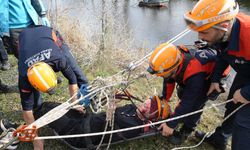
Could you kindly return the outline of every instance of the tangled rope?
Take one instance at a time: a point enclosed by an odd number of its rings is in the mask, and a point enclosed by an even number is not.
[[[89,87],[90,91],[92,91],[99,88],[104,86],[110,84],[118,85],[118,88],[116,85],[116,88],[112,87],[108,88],[109,89],[104,89],[99,92],[99,97],[97,101],[93,101],[94,104],[95,102],[96,108],[93,108],[93,106],[91,106],[92,111],[95,112],[100,112],[103,107],[103,104],[107,104],[107,102],[100,100],[106,100],[109,98],[104,99],[102,98],[103,94],[103,93],[107,93],[107,95],[112,95],[112,92],[113,94],[115,90],[120,89],[126,89],[128,86],[139,78],[146,77],[146,75],[142,73],[138,74],[140,75],[133,76],[132,77],[131,72],[135,70],[135,68],[139,67],[140,66],[150,57],[153,52],[152,50],[151,52],[146,55],[142,58],[134,62],[132,62],[124,69],[115,74],[114,75],[104,79],[100,77],[96,78],[91,84]],[[171,39],[167,42],[165,43],[173,43],[175,42],[184,36],[191,31],[190,29],[186,29],[180,33],[173,38]],[[96,93],[91,96],[91,98],[92,98],[98,95],[98,93]]]

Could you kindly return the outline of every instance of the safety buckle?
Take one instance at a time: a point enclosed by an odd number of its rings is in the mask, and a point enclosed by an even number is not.
[[[34,126],[27,128],[27,125],[21,125],[17,130],[13,132],[13,136],[18,138],[19,141],[28,142],[30,142],[34,140],[34,139],[37,135],[37,130],[36,126]]]

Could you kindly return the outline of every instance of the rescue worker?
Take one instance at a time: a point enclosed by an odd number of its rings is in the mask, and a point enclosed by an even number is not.
[[[19,42],[19,60],[18,64],[19,78],[18,82],[20,93],[21,100],[23,111],[23,117],[27,125],[34,121],[33,110],[37,110],[41,106],[42,102],[39,91],[48,93],[52,94],[55,87],[57,83],[57,80],[54,72],[61,71],[64,76],[68,79],[69,85],[69,92],[71,97],[77,92],[78,88],[77,84],[86,88],[87,80],[82,81],[78,80],[75,73],[72,68],[73,67],[69,59],[65,56],[64,51],[61,47],[63,46],[62,38],[58,34],[58,33],[51,28],[44,26],[38,26],[24,29],[20,35]],[[74,96],[73,100],[77,99]],[[42,146],[39,147],[42,148]]]
[[[170,114],[170,118],[176,117],[203,108],[207,100],[207,96],[206,94],[211,83],[209,79],[210,75],[214,68],[214,61],[216,57],[216,53],[208,57],[213,59],[208,60],[206,56],[205,58],[199,57],[199,55],[195,56],[197,52],[204,52],[205,56],[211,53],[205,50],[199,51],[194,47],[189,47],[189,48],[181,46],[177,47],[171,44],[166,43],[161,45],[156,48],[150,58],[148,72],[154,75],[164,78],[162,94],[162,101],[170,101],[176,83],[177,85],[178,96],[180,99],[179,103],[172,114]],[[161,124],[158,129],[162,131],[162,136],[170,136],[169,141],[174,144],[181,144],[191,133],[199,120],[201,113],[194,115],[185,118],[176,120]],[[179,123],[184,123],[184,124],[179,131],[176,130]]]
[[[228,100],[233,98],[234,103],[230,103],[226,104],[226,109],[224,117],[228,116],[233,111],[241,104],[248,104],[239,110],[236,114],[232,116],[219,127],[217,127],[215,133],[206,139],[206,141],[213,145],[217,149],[226,149],[228,138],[232,133],[232,150],[242,150],[249,149],[250,143],[250,107],[249,103],[250,99],[250,47],[249,43],[250,31],[250,17],[242,13],[239,13],[239,5],[233,0],[200,0],[191,11],[185,14],[184,17],[188,26],[193,30],[197,32],[200,39],[207,41],[209,45],[213,47],[221,53],[216,64],[215,71],[212,77],[212,83],[208,92],[208,94],[215,90],[220,92],[219,84],[218,83],[221,77],[221,73],[229,64],[237,73],[229,92]],[[198,132],[195,134],[200,138],[204,136],[204,133]]]

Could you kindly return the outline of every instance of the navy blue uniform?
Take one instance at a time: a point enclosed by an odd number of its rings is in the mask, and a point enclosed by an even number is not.
[[[7,51],[6,51],[1,37],[0,40],[0,60],[3,64],[3,62],[7,62],[8,60],[8,56]]]
[[[172,118],[189,113],[190,112],[198,110],[202,108],[207,100],[208,99],[206,95],[211,82],[208,78],[213,70],[216,57],[215,53],[211,54],[209,50],[202,50],[205,57],[197,55],[202,52],[195,49],[190,52],[189,51],[190,55],[186,54],[184,58],[184,62],[182,64],[179,68],[175,77],[170,79],[164,79],[163,90],[162,94],[164,99],[169,100],[173,92],[175,82],[178,86],[177,91],[180,102],[173,113],[169,116]],[[179,124],[177,123],[183,122],[186,128],[192,131],[198,121],[200,117],[201,113],[188,117],[183,119],[174,120],[176,121],[167,122],[167,124],[170,128],[174,128]]]
[[[232,99],[234,94],[236,90],[241,89],[241,95],[250,102],[250,50],[249,43],[250,27],[249,29],[250,21],[250,17],[242,14],[239,14],[233,26],[231,36],[229,42],[220,43],[215,45],[215,48],[222,52],[217,62],[214,74],[212,78],[213,82],[218,82],[221,77],[221,73],[229,64],[237,73],[229,92],[228,99]],[[232,116],[219,127],[217,128],[215,133],[211,137],[218,143],[215,145],[226,145],[228,137],[233,133],[232,149],[236,150],[240,150],[249,149],[250,143],[250,105],[248,104],[239,110],[236,115]],[[231,103],[226,104],[226,108],[225,117],[227,116],[241,104],[235,104],[231,102]]]
[[[39,92],[32,87],[29,82],[27,76],[27,68],[37,62],[41,61],[45,62],[50,65],[55,72],[61,71],[63,75],[67,78],[70,84],[77,84],[77,79],[76,75],[72,69],[70,60],[65,56],[65,50],[63,50],[53,36],[53,32],[55,33],[51,28],[43,26],[36,27],[24,29],[20,35],[19,40],[19,60],[18,64],[19,78],[19,86],[21,99],[23,110],[27,111],[28,110],[32,110],[40,105],[42,101],[41,100]]]

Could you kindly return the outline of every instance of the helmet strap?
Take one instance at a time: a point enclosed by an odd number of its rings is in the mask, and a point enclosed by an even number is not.
[[[223,27],[223,25],[218,24],[213,26],[213,28],[218,29],[224,31],[225,31],[222,38],[221,37],[221,42],[225,42],[228,41],[229,35],[230,37],[232,27],[235,19],[231,19],[233,20],[230,20],[228,24],[230,25]]]
[[[234,23],[235,19],[231,19],[233,20],[230,20],[229,27],[228,25],[227,30],[224,34],[222,38],[222,42],[224,42],[228,41],[229,37],[231,33],[232,27]]]

